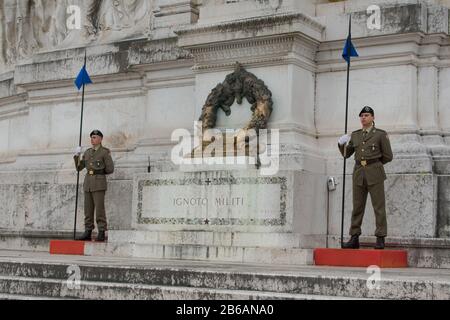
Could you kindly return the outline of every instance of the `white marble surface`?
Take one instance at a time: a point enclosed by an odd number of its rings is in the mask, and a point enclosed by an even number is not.
[[[256,170],[244,170],[242,171],[211,171],[192,173],[158,173],[138,175],[134,178],[133,197],[133,228],[140,230],[165,231],[184,230],[266,232],[294,232],[305,235],[320,234],[324,231],[324,220],[316,212],[323,209],[319,197],[317,201],[310,201],[311,195],[319,191],[322,185],[311,185],[313,178],[306,173],[294,172],[282,172],[270,177],[261,176]]]
[[[436,216],[430,213],[435,212],[437,203],[437,185],[434,177],[429,174],[412,174],[408,175],[388,175],[388,179],[385,183],[386,203],[386,208],[388,227],[388,236],[393,237],[418,238],[431,238],[435,237],[436,231]],[[339,179],[338,189],[330,195],[331,206],[330,209],[330,234],[336,235],[340,234],[341,222],[342,180]],[[362,228],[362,232],[364,236],[373,236],[375,232],[375,217],[372,206],[370,195],[368,197]],[[344,220],[345,224],[344,229],[344,235],[348,237],[353,206],[352,204],[351,177],[349,176],[346,183],[345,214]]]
[[[87,86],[83,146],[89,147],[88,133],[95,128],[105,132],[105,145],[112,149],[117,171],[110,179],[111,188],[107,204],[112,229],[130,229],[132,224],[133,175],[147,171],[149,155],[152,171],[168,177],[166,172],[180,170],[169,160],[174,142],[169,138],[173,130],[181,128],[191,131],[209,92],[231,72],[237,60],[265,82],[273,93],[274,111],[268,127],[280,130],[280,170],[297,171],[292,190],[292,205],[302,210],[291,210],[292,227],[301,234],[324,235],[327,203],[326,177],[342,175],[342,160],[337,149],[337,139],[344,131],[346,65],[341,57],[349,13],[353,13],[354,39],[361,57],[354,60],[352,66],[349,117],[349,130],[359,129],[358,112],[367,103],[376,109],[376,125],[390,133],[395,160],[386,167],[390,234],[407,237],[431,237],[436,235],[437,225],[447,235],[447,211],[442,209],[446,202],[449,168],[446,164],[450,156],[450,121],[449,100],[450,70],[447,1],[426,1],[419,5],[411,0],[392,1],[386,0],[350,1],[312,5],[311,1],[283,1],[280,7],[271,7],[276,1],[262,3],[251,0],[226,5],[223,1],[204,1],[198,5],[191,1],[167,0],[158,2],[148,15],[148,24],[140,30],[128,28],[119,20],[115,26],[122,28],[124,38],[113,31],[101,30],[97,38],[82,38],[83,44],[67,38],[70,46],[44,48],[13,65],[0,65],[0,184],[1,192],[0,229],[24,229],[71,230],[75,177],[71,152],[77,143],[81,94],[74,89],[73,80],[83,62],[84,46],[87,42],[88,68],[95,84]],[[243,106],[233,105],[231,117],[219,116],[219,125],[236,129],[248,121],[249,105],[245,100]],[[383,30],[366,30],[366,9],[369,4],[379,4],[386,18]],[[335,217],[341,198],[336,191],[330,198],[333,234],[338,234],[340,223]],[[372,213],[368,208],[364,232],[371,235],[373,226]],[[410,27],[404,27],[411,17]]]

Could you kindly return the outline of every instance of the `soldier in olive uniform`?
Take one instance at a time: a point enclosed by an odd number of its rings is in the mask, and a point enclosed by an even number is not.
[[[103,134],[98,130],[94,130],[90,135],[92,147],[86,151],[81,160],[81,147],[77,148],[76,153],[74,157],[76,169],[80,171],[86,168],[87,172],[84,182],[85,214],[85,231],[82,236],[77,238],[77,240],[85,240],[90,241],[92,232],[94,228],[94,211],[96,211],[96,220],[98,228],[98,232],[97,241],[105,241],[105,232],[107,229],[107,222],[104,202],[105,194],[107,187],[106,175],[110,174],[114,172],[114,166],[110,150],[102,146]]]
[[[353,177],[353,208],[350,232],[351,237],[350,241],[342,245],[343,248],[355,249],[359,249],[359,239],[368,193],[370,193],[376,219],[376,228],[375,235],[377,238],[375,249],[384,249],[385,245],[385,238],[387,235],[387,224],[385,204],[385,196],[384,183],[386,176],[383,165],[387,164],[393,160],[393,156],[388,135],[385,131],[375,127],[374,118],[374,109],[365,106],[359,115],[363,128],[339,139],[339,150],[345,158],[350,158],[354,153],[356,163],[354,168]]]

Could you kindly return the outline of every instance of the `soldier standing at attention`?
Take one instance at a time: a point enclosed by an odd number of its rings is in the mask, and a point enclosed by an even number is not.
[[[96,219],[98,231],[97,241],[105,241],[105,232],[107,229],[107,223],[104,200],[107,187],[106,175],[114,173],[114,164],[112,159],[110,150],[102,146],[103,134],[98,130],[94,130],[90,135],[92,148],[87,149],[81,160],[81,147],[77,147],[74,157],[76,169],[80,171],[86,168],[87,172],[84,182],[85,214],[85,231],[82,236],[77,238],[77,240],[90,241],[94,224],[94,211],[96,211]]]
[[[341,246],[345,249],[359,249],[359,239],[368,193],[370,193],[376,219],[376,228],[375,235],[377,238],[375,249],[384,249],[385,245],[385,238],[387,235],[387,224],[385,204],[385,198],[384,183],[386,176],[383,165],[387,164],[393,160],[393,156],[389,139],[387,133],[380,129],[375,127],[374,116],[374,110],[368,106],[364,107],[359,116],[363,128],[352,133],[351,136],[347,135],[342,136],[339,140],[339,149],[341,153],[345,158],[349,158],[355,153],[355,165],[353,175],[353,208],[350,232],[351,240]]]

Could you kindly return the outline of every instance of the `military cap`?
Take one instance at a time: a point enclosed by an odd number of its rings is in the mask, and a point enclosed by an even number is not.
[[[102,132],[98,130],[95,130],[91,132],[90,136],[91,138],[94,134],[95,135],[99,136],[103,138],[103,136]]]
[[[370,113],[373,117],[374,115],[374,111],[371,107],[367,106],[365,106],[362,110],[359,115],[361,117],[362,114],[365,113]]]

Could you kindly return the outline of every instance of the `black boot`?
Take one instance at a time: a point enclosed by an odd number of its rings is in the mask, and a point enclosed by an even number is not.
[[[377,237],[377,239],[375,249],[379,250],[383,250],[385,247],[385,237]]]
[[[105,240],[105,231],[99,231],[96,239],[97,242],[104,242]]]
[[[77,241],[91,241],[92,235],[92,230],[86,230],[81,236],[77,237],[76,238]]]
[[[347,243],[343,243],[342,245],[342,249],[358,249],[360,248],[359,237],[358,235],[355,235],[351,237],[351,238]]]

